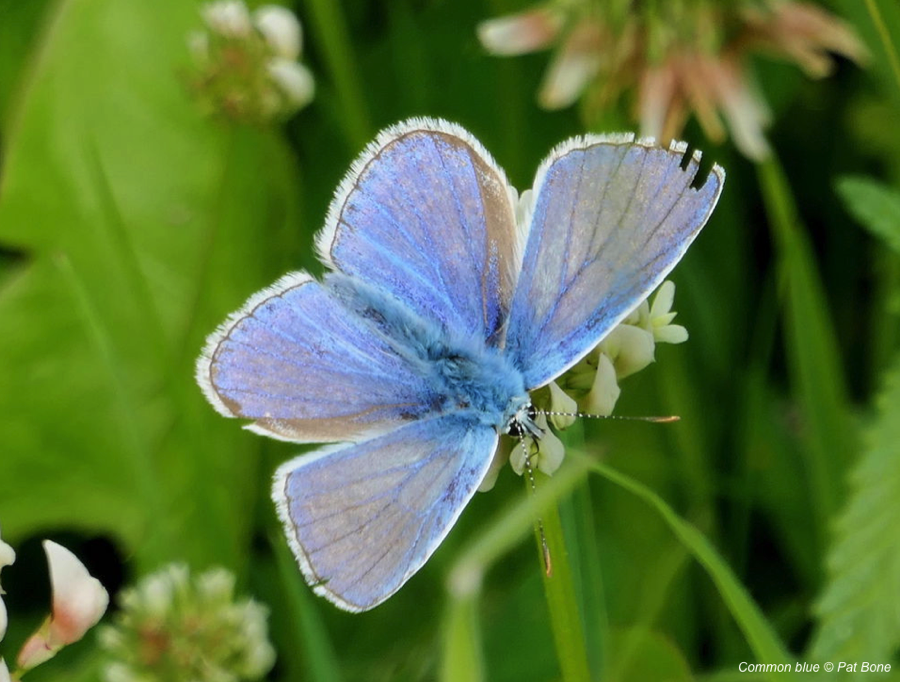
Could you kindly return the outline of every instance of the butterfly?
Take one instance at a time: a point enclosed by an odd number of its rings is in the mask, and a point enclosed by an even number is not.
[[[246,429],[281,440],[331,444],[282,464],[275,473],[272,495],[302,573],[315,592],[350,612],[366,611],[385,601],[419,570],[444,539],[485,476],[502,433],[541,435],[528,393],[552,381],[584,357],[665,278],[706,223],[721,192],[725,174],[718,165],[698,184],[699,152],[688,155],[684,142],[665,148],[631,135],[581,136],[558,145],[539,166],[532,191],[519,197],[489,153],[463,128],[442,120],[415,118],[383,130],[354,163],[337,190],[315,246],[327,273],[319,280],[304,272],[291,273],[254,295],[210,336],[197,365],[197,379],[210,403],[223,415],[254,420]]]

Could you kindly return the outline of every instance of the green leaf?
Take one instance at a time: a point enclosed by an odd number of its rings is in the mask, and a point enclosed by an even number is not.
[[[852,216],[871,232],[875,236],[881,239],[898,254],[900,254],[900,192],[874,179],[860,176],[844,176],[837,181],[836,188]]]
[[[612,630],[611,636],[610,649],[618,654],[616,659],[627,663],[625,667],[617,666],[610,678],[622,682],[644,682],[648,680],[665,680],[669,682],[689,682],[694,679],[689,664],[676,644],[664,635],[649,629],[642,627]]]
[[[139,1],[71,0],[57,3],[38,44],[39,56],[16,108],[0,192],[0,241],[28,253],[30,264],[0,290],[0,318],[13,333],[0,334],[1,419],[0,512],[6,535],[15,540],[46,527],[83,529],[116,537],[144,570],[175,557],[201,566],[216,561],[240,569],[246,560],[256,483],[258,440],[216,414],[203,400],[192,373],[204,336],[247,296],[279,274],[268,269],[274,247],[259,236],[295,220],[292,174],[278,140],[263,131],[228,128],[199,117],[177,75],[186,63],[185,34],[199,22],[193,4],[166,0],[150,5]]]
[[[829,580],[818,602],[819,629],[811,648],[810,658],[821,660],[830,660],[888,662],[900,644],[900,614],[897,609],[900,592],[900,507],[897,502],[900,497],[900,358],[896,358],[886,377],[885,385],[877,402],[877,414],[867,432],[865,453],[851,475],[851,495],[836,524],[834,541],[827,558]]]

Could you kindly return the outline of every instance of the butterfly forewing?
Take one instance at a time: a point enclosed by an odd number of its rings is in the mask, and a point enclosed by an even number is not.
[[[364,318],[351,314],[323,285],[302,273],[289,276],[254,297],[209,339],[206,351],[198,362],[198,378],[211,402],[225,415],[255,420],[253,430],[282,439],[309,442],[343,441],[391,429],[429,412],[436,395],[418,371]]]
[[[698,169],[699,156],[691,159],[683,170],[683,146],[665,149],[624,139],[586,138],[572,141],[551,155],[538,172],[525,256],[510,314],[507,347],[531,389],[545,384],[576,363],[658,286],[675,265],[709,217],[721,190],[724,174],[717,165],[699,188],[690,187]]]
[[[324,262],[346,274],[359,277],[393,295],[422,317],[438,322],[443,329],[497,342],[508,311],[520,250],[512,203],[505,176],[481,145],[460,128],[444,122],[420,119],[386,130],[353,166],[330,209],[328,223],[316,242]]]

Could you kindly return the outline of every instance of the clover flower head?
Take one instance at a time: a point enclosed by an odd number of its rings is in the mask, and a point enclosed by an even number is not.
[[[687,329],[672,323],[677,314],[672,310],[676,285],[668,281],[662,284],[653,295],[638,306],[597,345],[587,356],[556,380],[530,394],[537,413],[535,422],[545,435],[536,441],[529,436],[518,442],[503,438],[479,490],[483,492],[492,488],[503,465],[508,461],[516,473],[521,476],[529,460],[533,469],[538,469],[549,475],[556,471],[564,458],[564,445],[554,432],[564,430],[573,424],[579,412],[600,416],[611,416],[621,392],[620,381],[644,368],[655,361],[655,348],[658,343],[682,343],[688,339]]]
[[[175,564],[146,577],[133,588],[123,591],[119,599],[122,608],[113,625],[102,629],[99,641],[109,657],[102,671],[105,682],[158,682],[181,679],[203,682],[235,682],[259,679],[273,666],[275,655],[267,634],[268,609],[252,599],[236,599],[234,574],[217,567],[193,577],[185,565]]]
[[[485,20],[476,31],[483,46],[491,55],[510,56],[555,47],[537,97],[540,106],[549,109],[565,108],[580,100],[589,127],[598,114],[630,94],[642,135],[666,141],[678,135],[692,112],[711,139],[722,140],[729,131],[737,147],[750,158],[762,159],[770,152],[763,132],[770,119],[769,111],[756,85],[748,56],[758,52],[795,62],[810,77],[823,77],[833,69],[832,53],[863,63],[867,52],[850,27],[816,4],[791,0],[738,0],[728,3],[641,3],[635,2],[613,3],[590,0],[553,0],[514,15]]]
[[[206,111],[243,123],[264,124],[289,116],[310,102],[314,94],[314,80],[309,70],[298,62],[302,47],[302,28],[294,14],[284,7],[273,5],[263,5],[251,13],[241,0],[221,0],[206,5],[200,10],[206,29],[191,32],[188,36],[188,47],[192,58],[191,89]]]

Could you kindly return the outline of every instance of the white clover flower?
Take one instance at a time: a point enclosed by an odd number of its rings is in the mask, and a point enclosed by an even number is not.
[[[238,0],[222,0],[204,6],[201,11],[207,29],[188,34],[187,42],[194,66],[190,81],[192,92],[206,112],[221,115],[243,123],[261,124],[270,123],[291,114],[311,101],[314,94],[314,82],[311,72],[297,61],[302,50],[302,31],[299,21],[289,9],[275,5],[265,5],[250,14],[245,4]]]
[[[599,416],[610,416],[622,391],[618,382],[654,363],[656,343],[681,343],[689,337],[683,326],[671,324],[677,314],[671,310],[674,299],[675,285],[668,281],[663,283],[651,298],[642,302],[585,357],[562,376],[534,394],[533,400],[538,412],[535,422],[545,433],[537,442],[527,436],[508,447],[500,446],[478,490],[485,491],[493,487],[499,471],[507,460],[518,475],[525,470],[526,451],[533,467],[551,475],[560,465],[564,456],[564,445],[548,426],[548,420],[558,430],[565,430],[576,420],[575,413],[582,412]],[[531,208],[531,191],[511,196],[517,207],[517,218],[522,224]]]
[[[133,588],[124,591],[120,597],[121,611],[117,614],[114,626],[102,629],[100,643],[110,658],[103,666],[102,677],[105,682],[169,682],[174,679],[196,682],[234,682],[260,679],[272,667],[276,654],[268,640],[266,607],[250,599],[236,602],[234,596],[235,577],[232,573],[218,567],[193,577],[185,565],[175,564],[145,578]]]
[[[242,0],[220,0],[201,7],[201,13],[205,22],[211,31],[225,37],[242,37],[248,35],[252,29],[249,11]]]
[[[253,23],[263,36],[274,54],[279,57],[293,61],[299,58],[302,48],[302,31],[301,26],[295,15],[290,10],[278,5],[265,5],[258,8],[253,14]]]
[[[1,657],[0,660],[0,682],[11,682],[11,679],[9,671],[5,662]]]
[[[632,99],[642,135],[666,141],[679,135],[691,113],[711,139],[722,140],[728,130],[739,149],[750,158],[760,160],[770,152],[764,133],[771,117],[761,92],[755,86],[755,73],[751,59],[754,53],[769,53],[797,63],[810,77],[823,77],[832,71],[835,53],[860,63],[866,60],[867,50],[849,25],[813,3],[791,0],[753,0],[726,3],[706,2],[625,3],[631,7],[624,13],[620,3],[589,0],[567,0],[542,4],[518,13],[481,22],[477,29],[478,38],[488,53],[499,56],[511,56],[553,48],[553,53],[538,94],[539,105],[550,110],[567,107],[582,99],[581,110],[589,125],[623,100]]]
[[[69,550],[49,540],[44,540],[43,545],[48,560],[53,597],[51,615],[42,625],[24,644],[18,656],[18,666],[26,670],[32,668],[54,656],[62,647],[80,640],[88,630],[96,624],[105,612],[109,601],[108,594],[98,580],[92,577],[82,563]]]

